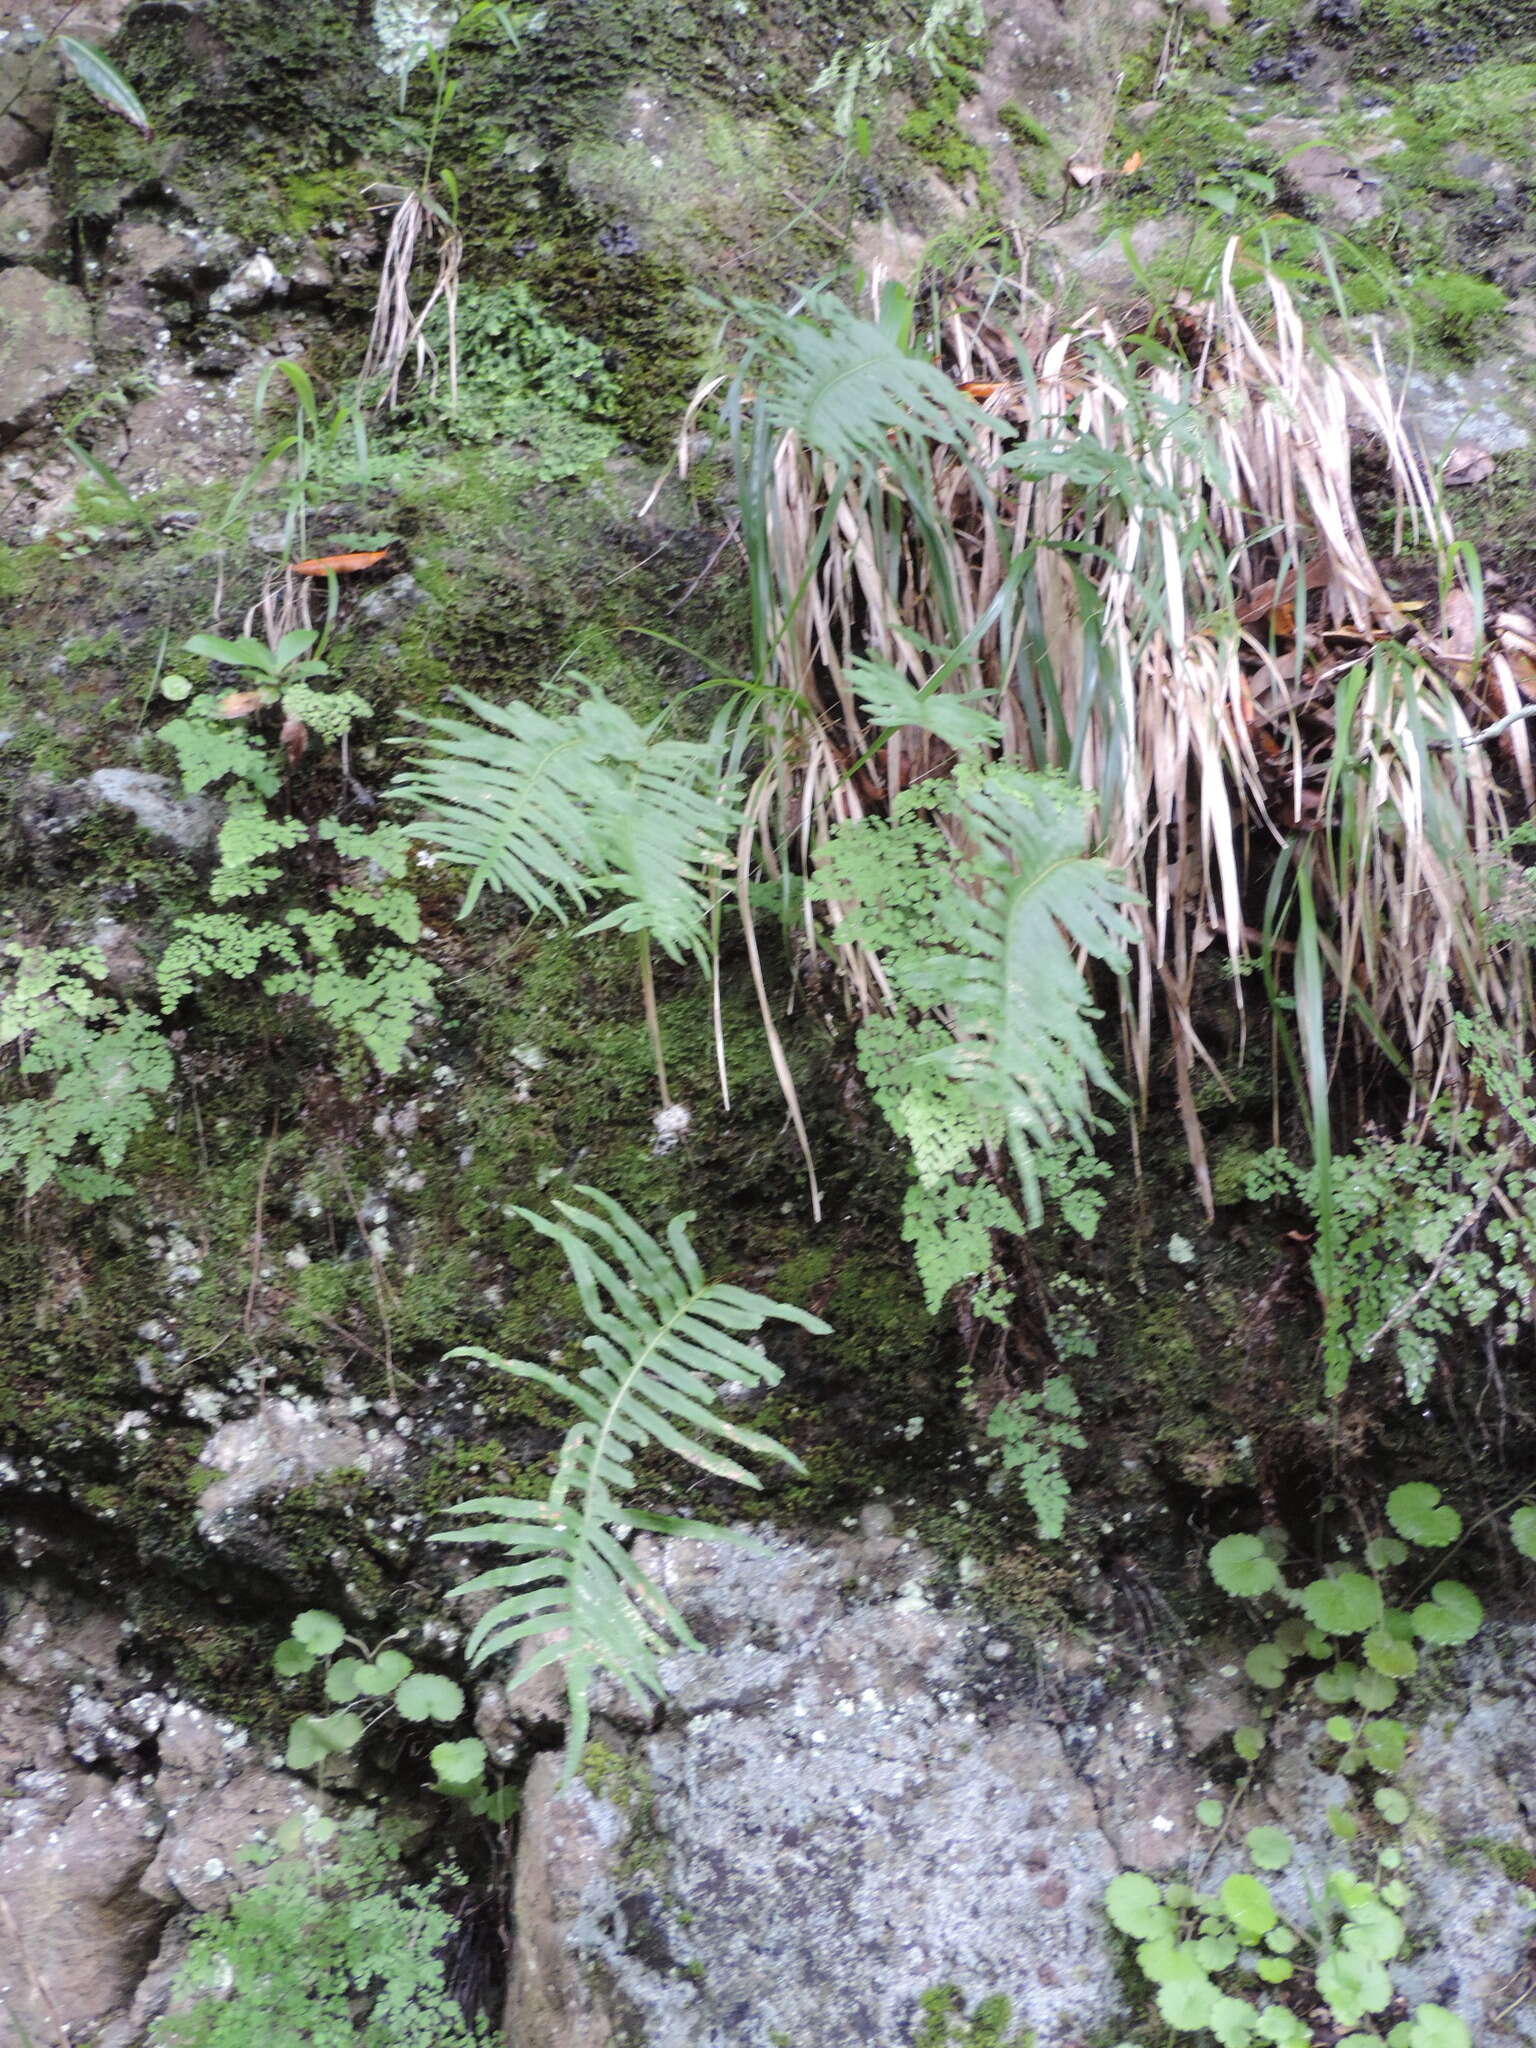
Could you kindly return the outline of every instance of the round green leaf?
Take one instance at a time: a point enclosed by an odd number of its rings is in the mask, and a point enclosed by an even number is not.
[[[1354,1701],[1371,1712],[1384,1712],[1394,1704],[1399,1690],[1396,1680],[1371,1669],[1361,1673],[1354,1686]]]
[[[1246,1762],[1256,1761],[1263,1748],[1265,1739],[1262,1729],[1248,1724],[1237,1729],[1232,1736],[1233,1747],[1239,1757]]]
[[[401,1684],[414,1668],[413,1659],[396,1649],[381,1650],[373,1661],[375,1670],[385,1679],[386,1689],[391,1690]]]
[[[324,1687],[327,1698],[339,1704],[348,1704],[364,1690],[359,1681],[363,1667],[356,1657],[338,1658],[328,1670]]]
[[[364,1734],[364,1723],[355,1713],[341,1711],[325,1717],[305,1716],[296,1721],[290,1731],[286,1760],[289,1769],[299,1770],[310,1769],[330,1756],[350,1749]]]
[[[1372,1570],[1378,1572],[1391,1569],[1404,1562],[1409,1554],[1407,1545],[1396,1537],[1378,1537],[1370,1541],[1365,1548],[1365,1561]]]
[[[404,1680],[395,1695],[395,1707],[404,1718],[411,1721],[433,1720],[450,1722],[458,1718],[464,1708],[464,1696],[458,1685],[440,1674],[417,1673]]]
[[[1281,1830],[1271,1826],[1259,1826],[1249,1830],[1246,1836],[1246,1845],[1250,1858],[1257,1867],[1265,1870],[1278,1871],[1288,1866],[1293,1854],[1292,1840]]]
[[[468,1737],[458,1741],[438,1744],[430,1751],[429,1760],[439,1782],[454,1791],[461,1791],[477,1785],[483,1777],[487,1756],[485,1744],[476,1737]]]
[[[1298,1944],[1298,1937],[1292,1929],[1283,1925],[1278,1925],[1264,1936],[1266,1948],[1279,1955],[1290,1955]]]
[[[1411,2048],[1471,2048],[1471,2036],[1465,2024],[1453,2013],[1440,2005],[1422,2004],[1415,2008],[1410,2031],[1405,2037]],[[1394,2029],[1388,2041],[1396,2039],[1399,2029]]]
[[[1237,1957],[1239,1946],[1235,1936],[1229,1931],[1224,1933],[1203,1935],[1188,1945],[1189,1950],[1207,1973],[1217,1974],[1231,1967]]]
[[[1288,1658],[1299,1656],[1306,1648],[1310,1632],[1305,1622],[1298,1617],[1290,1616],[1281,1621],[1274,1631],[1273,1641]],[[1323,1649],[1319,1654],[1327,1654],[1327,1645]]]
[[[1375,1672],[1394,1680],[1412,1676],[1417,1667],[1418,1655],[1411,1642],[1403,1641],[1386,1625],[1370,1630],[1362,1646],[1366,1661]]]
[[[1309,1621],[1324,1634],[1335,1636],[1363,1633],[1381,1621],[1383,1609],[1382,1596],[1376,1582],[1362,1573],[1346,1571],[1335,1577],[1316,1580],[1301,1590],[1301,1605]]]
[[[1284,1684],[1288,1659],[1286,1654],[1275,1642],[1259,1644],[1244,1657],[1244,1670],[1253,1683],[1267,1689],[1279,1688]]]
[[[1390,2001],[1392,1984],[1381,1961],[1338,1948],[1320,1960],[1316,1974],[1317,1988],[1337,2019],[1345,2025],[1354,2025],[1364,2014],[1382,2011]]]
[[[370,1698],[381,1697],[394,1689],[392,1683],[376,1662],[357,1663],[354,1675],[357,1691]]]
[[[281,1642],[273,1654],[273,1667],[278,1676],[290,1677],[303,1675],[313,1668],[316,1660],[306,1647],[293,1637]]]
[[[1170,1935],[1174,1927],[1174,1916],[1163,1903],[1159,1888],[1153,1880],[1139,1872],[1123,1872],[1110,1881],[1104,1895],[1105,1910],[1112,1924],[1121,1932],[1140,1940],[1153,1940]]]
[[[1340,1937],[1343,1947],[1351,1953],[1385,1963],[1401,1952],[1406,1932],[1401,1918],[1377,1896],[1361,1905],[1352,1909],[1349,1923],[1342,1929]]]
[[[1441,1581],[1432,1586],[1430,1600],[1413,1609],[1412,1619],[1415,1630],[1424,1641],[1443,1646],[1459,1645],[1468,1641],[1475,1635],[1483,1620],[1483,1609],[1476,1595],[1460,1582]]]
[[[1177,2030],[1194,2032],[1207,2028],[1212,2013],[1222,1995],[1203,1973],[1199,1976],[1160,1985],[1156,1997],[1158,2011],[1169,2026]]]
[[[1195,1810],[1197,1820],[1204,1826],[1213,1827],[1220,1826],[1224,1813],[1223,1803],[1216,1799],[1204,1799],[1197,1803]]]
[[[1253,2007],[1245,2000],[1223,1993],[1217,1999],[1206,2018],[1205,2026],[1220,2048],[1247,2048],[1252,2041],[1257,2017]]]
[[[1348,1743],[1354,1739],[1354,1724],[1346,1716],[1330,1716],[1325,1723],[1325,1731],[1334,1742]]]
[[[1423,1547],[1441,1548],[1455,1541],[1462,1532],[1462,1518],[1452,1507],[1442,1504],[1439,1488],[1424,1482],[1413,1482],[1396,1487],[1388,1497],[1385,1512],[1401,1538]]]
[[[1331,1805],[1327,1811],[1327,1819],[1330,1830],[1337,1839],[1347,1842],[1354,1840],[1358,1834],[1358,1823],[1355,1817],[1347,1808],[1337,1805]]]
[[[1382,1787],[1375,1793],[1373,1803],[1376,1811],[1390,1824],[1396,1826],[1401,1825],[1407,1820],[1410,1810],[1410,1803],[1401,1791],[1393,1787]]]
[[[192,684],[186,677],[175,673],[167,673],[161,677],[159,686],[160,694],[167,700],[173,702],[183,701],[191,694]]]
[[[1224,1591],[1239,1597],[1257,1597],[1273,1590],[1280,1582],[1279,1570],[1259,1537],[1251,1535],[1233,1535],[1221,1540],[1210,1550],[1208,1562],[1213,1578]]]
[[[1517,1509],[1511,1517],[1510,1528],[1511,1538],[1517,1550],[1526,1557],[1536,1559],[1536,1505],[1526,1505]]]
[[[1223,1908],[1239,1933],[1256,1940],[1276,1925],[1279,1917],[1273,1904],[1268,1888],[1259,1880],[1245,1873],[1239,1873],[1228,1878],[1221,1887],[1219,1897]]]
[[[1319,1673],[1313,1678],[1313,1691],[1320,1700],[1330,1704],[1344,1704],[1353,1698],[1359,1668],[1349,1661],[1341,1661],[1330,1669]]]
[[[340,1647],[345,1638],[345,1631],[339,1619],[328,1612],[320,1610],[308,1610],[297,1616],[292,1624],[292,1636],[316,1657],[328,1656]]]
[[[1383,1718],[1366,1723],[1360,1738],[1367,1760],[1375,1771],[1391,1776],[1401,1769],[1406,1751],[1407,1730],[1402,1723],[1394,1719]]]
[[[1392,1870],[1400,1868],[1403,1859],[1401,1850],[1395,1846],[1389,1845],[1378,1852],[1378,1862],[1383,1869]],[[1387,1892],[1382,1893],[1388,1903],[1397,1908],[1406,1903],[1407,1893],[1402,1887],[1394,1885],[1388,1890],[1403,1890],[1403,1896],[1399,1898],[1387,1897]]]
[[[1256,1963],[1256,1971],[1262,1981],[1273,1984],[1287,1981],[1294,1973],[1294,1965],[1287,1959],[1277,1956],[1265,1956]]]

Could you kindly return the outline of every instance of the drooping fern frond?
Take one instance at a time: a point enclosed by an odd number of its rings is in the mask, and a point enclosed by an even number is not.
[[[486,888],[515,895],[527,908],[567,921],[608,893],[621,899],[594,928],[616,927],[652,939],[674,958],[701,951],[711,886],[736,832],[739,777],[722,773],[720,744],[663,738],[597,692],[558,715],[516,701],[498,705],[463,691],[455,693],[477,719],[427,717],[427,742],[395,787],[422,810],[414,831],[467,873],[466,912]]]
[[[1089,799],[1063,779],[999,764],[926,785],[899,798],[890,822],[862,819],[837,830],[817,870],[817,893],[838,906],[838,940],[865,947],[878,960],[892,993],[891,1007],[861,1027],[860,1060],[871,1088],[893,1125],[909,1141],[919,1185],[931,1189],[971,1166],[975,1153],[1006,1147],[1015,1162],[1031,1224],[1042,1216],[1040,1163],[1068,1140],[1081,1150],[1089,1143],[1092,1086],[1119,1096],[1093,1030],[1098,1015],[1078,960],[1083,955],[1124,973],[1133,932],[1132,894],[1109,863],[1085,853]],[[932,1258],[934,1272],[953,1271],[954,1246]]]
[[[729,1420],[714,1406],[724,1386],[775,1386],[781,1372],[758,1347],[742,1340],[775,1319],[823,1335],[829,1327],[810,1313],[726,1283],[708,1282],[688,1237],[686,1213],[671,1219],[663,1242],[648,1234],[617,1202],[592,1188],[577,1188],[587,1207],[558,1202],[559,1222],[520,1208],[515,1213],[560,1245],[592,1329],[584,1343],[595,1359],[574,1381],[534,1361],[504,1359],[472,1347],[453,1352],[544,1385],[578,1408],[546,1498],[482,1497],[452,1506],[449,1514],[495,1518],[436,1535],[436,1541],[495,1543],[512,1558],[454,1589],[459,1596],[493,1592],[503,1595],[475,1625],[467,1648],[476,1664],[540,1638],[517,1665],[518,1684],[553,1662],[563,1662],[571,1714],[568,1765],[579,1759],[588,1725],[588,1693],[598,1673],[609,1672],[638,1702],[663,1695],[657,1661],[669,1642],[698,1647],[680,1614],[621,1540],[620,1527],[729,1540],[717,1526],[637,1510],[625,1498],[635,1486],[634,1456],[649,1446],[671,1452],[716,1477],[757,1488],[759,1481],[732,1453],[764,1455],[801,1469],[795,1455],[773,1439]]]
[[[1083,955],[1124,974],[1137,933],[1127,908],[1137,899],[1107,862],[1084,853],[1089,799],[1061,780],[1004,765],[975,777],[958,776],[960,828],[975,844],[964,863],[974,891],[952,890],[938,904],[950,946],[917,966],[909,985],[945,1010],[956,1037],[950,1068],[983,1112],[994,1108],[1002,1121],[1032,1219],[1038,1222],[1041,1203],[1033,1156],[1059,1132],[1086,1137],[1090,1085],[1122,1100],[1092,1028],[1098,1018],[1078,960]]]

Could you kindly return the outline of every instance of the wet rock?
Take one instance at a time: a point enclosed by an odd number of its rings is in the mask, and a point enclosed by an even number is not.
[[[216,313],[241,314],[257,310],[271,297],[286,295],[287,282],[270,257],[263,252],[258,252],[241,265],[226,282],[213,291],[209,301],[210,309]]]
[[[125,2005],[156,1946],[166,1910],[142,1891],[138,1882],[152,1859],[160,1818],[151,1798],[134,1786],[65,1770],[23,1771],[12,1784],[0,1847],[0,1946],[0,2015],[9,2015],[9,2030],[0,2019],[0,2042],[10,2048],[56,2036],[57,2019],[82,2031]]]
[[[571,1948],[570,1933],[614,1888],[614,1873],[625,1830],[623,1818],[613,1806],[593,1798],[580,1783],[561,1793],[559,1757],[537,1756],[525,1787],[514,1897],[514,1916],[518,1937],[507,2009],[508,2048],[609,2048],[614,2038],[611,2013],[596,1983],[583,1972]]]
[[[37,265],[56,251],[61,239],[61,226],[47,186],[40,181],[16,187],[0,201],[0,263]]]
[[[288,274],[289,295],[296,302],[305,303],[323,300],[333,288],[335,280],[331,268],[318,248],[308,243]]]
[[[406,1446],[399,1436],[367,1433],[342,1402],[322,1404],[306,1397],[266,1401],[254,1415],[220,1426],[204,1447],[199,1460],[217,1475],[198,1497],[197,1522],[205,1541],[282,1573],[289,1563],[270,1525],[267,1510],[289,1493],[331,1473],[351,1470],[378,1483],[398,1471]]]
[[[947,1979],[1012,1998],[1016,2019],[1052,2041],[1105,2022],[1116,2008],[1111,1966],[1096,1902],[1117,1864],[1055,1727],[1026,1709],[989,1723],[976,1675],[989,1634],[968,1611],[940,1612],[921,1593],[928,1560],[889,1538],[814,1548],[774,1540],[754,1556],[689,1542],[667,1545],[657,1568],[709,1652],[670,1660],[668,1717],[657,1734],[620,1748],[589,1789],[558,1793],[554,1758],[539,1758],[527,1802],[517,1878],[519,1940],[508,2023],[517,2048],[583,2048],[613,2039],[617,2013],[650,2048],[735,2048],[782,2035],[804,2048],[904,2039],[922,1992]],[[982,1685],[1011,1684],[992,1667]]]
[[[51,404],[92,372],[90,312],[85,296],[72,285],[48,277],[28,264],[0,271],[0,442],[8,440],[39,419]]]
[[[167,297],[189,299],[228,277],[242,258],[242,247],[232,235],[220,230],[210,231],[192,222],[170,222],[156,217],[123,222],[114,232],[108,247],[109,272],[117,284],[146,286]]]
[[[1254,128],[1253,135],[1281,158],[1280,181],[1293,203],[1335,225],[1358,225],[1378,217],[1384,204],[1385,173],[1373,163],[1398,145],[1385,141],[1363,141],[1347,153],[1325,140],[1321,123],[1276,116]]]
[[[1405,379],[1403,389],[1403,419],[1416,431],[1431,459],[1438,459],[1458,443],[1472,442],[1493,456],[1529,446],[1536,432],[1536,406],[1528,387],[1521,357],[1488,357],[1471,369],[1438,373],[1418,369]]]
[[[128,810],[144,830],[191,852],[212,844],[223,818],[222,806],[213,798],[178,795],[168,777],[127,768],[107,768],[93,772],[84,787],[97,802]]]
[[[0,46],[0,125],[0,177],[12,179],[42,163],[47,157],[63,70],[55,50],[40,40],[25,40],[18,34],[13,42]]]
[[[1143,292],[1138,273],[1160,252],[1188,234],[1187,216],[1175,213],[1138,222],[1130,231],[1106,230],[1101,207],[1095,207],[1045,230],[1036,241],[1053,288],[1112,308],[1137,298]]]
[[[0,2048],[39,2048],[43,2042],[89,2040],[98,2048],[141,2048],[150,2021],[163,2009],[183,1951],[188,1912],[222,1903],[244,1872],[240,1851],[317,1798],[303,1781],[255,1762],[244,1731],[145,1682],[119,1612],[83,1601],[33,1570],[24,1579],[0,1577]]]

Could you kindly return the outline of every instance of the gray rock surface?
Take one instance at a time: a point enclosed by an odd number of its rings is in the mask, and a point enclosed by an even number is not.
[[[129,811],[144,830],[190,851],[210,844],[218,833],[223,807],[210,798],[176,796],[173,784],[164,776],[126,768],[108,768],[95,771],[88,779],[86,787],[99,802]]]
[[[666,1664],[670,1697],[660,1726],[645,1734],[601,1724],[580,1777],[562,1791],[557,1757],[538,1756],[528,1783],[516,1880],[517,1940],[506,2030],[513,2048],[778,2048],[890,2048],[907,2039],[923,1992],[952,1981],[970,2002],[1001,1991],[1042,2048],[1077,2048],[1128,2026],[1101,1908],[1105,1883],[1121,1867],[1173,1874],[1203,1852],[1193,1807],[1219,1786],[1231,1731],[1257,1712],[1233,1650],[1118,1663],[1111,1649],[1065,1639],[1021,1646],[963,1602],[945,1606],[932,1559],[877,1523],[866,1538],[812,1546],[773,1539],[756,1552],[679,1541],[652,1553],[651,1564],[707,1648]],[[1536,1631],[1490,1631],[1422,1726],[1400,1782],[1416,1808],[1403,1842],[1414,1952],[1394,1972],[1403,1995],[1458,2010],[1480,2048],[1536,2037],[1526,1986],[1536,1897],[1508,1874],[1536,1849],[1536,1735],[1528,1726]],[[1276,1892],[1304,1925],[1307,1893],[1348,1860],[1328,1831],[1327,1810],[1347,1789],[1320,1764],[1313,1717],[1300,1713],[1273,1731],[1274,1768],[1232,1821],[1231,1839],[1260,1822],[1284,1826],[1299,1847]],[[1213,1883],[1239,1865],[1227,1851],[1207,1873]]]
[[[134,2048],[168,1987],[186,1909],[221,1903],[235,1882],[237,1852],[314,1798],[302,1781],[256,1762],[245,1733],[152,1684],[127,1653],[123,1618],[106,1605],[88,1605],[51,1582],[21,1576],[0,1583],[0,2048],[30,2048],[65,2041]]]
[[[217,1475],[198,1497],[197,1522],[204,1539],[222,1550],[281,1571],[287,1561],[270,1525],[270,1509],[287,1493],[336,1471],[355,1471],[378,1482],[399,1469],[406,1450],[402,1437],[364,1430],[341,1401],[322,1404],[309,1397],[269,1399],[251,1416],[224,1424],[210,1438],[199,1457],[202,1464],[213,1469]]]
[[[39,181],[16,187],[0,200],[0,262],[36,265],[57,247],[61,238],[60,222],[47,186]]]
[[[1456,443],[1471,443],[1495,455],[1529,447],[1536,432],[1536,404],[1525,381],[1525,367],[1518,358],[1491,357],[1468,369],[1439,373],[1417,370],[1404,381],[1403,418],[1417,431],[1431,457],[1440,458]]]
[[[92,372],[89,304],[75,286],[49,277],[24,263],[0,272],[0,440],[10,439],[39,418],[48,405]]]

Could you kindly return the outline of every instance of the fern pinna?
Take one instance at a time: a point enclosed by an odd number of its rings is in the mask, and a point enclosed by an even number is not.
[[[645,1231],[616,1201],[591,1187],[576,1188],[588,1208],[557,1202],[560,1223],[521,1208],[514,1213],[560,1245],[592,1329],[583,1344],[595,1357],[574,1381],[539,1364],[466,1348],[452,1353],[537,1381],[571,1402],[582,1416],[567,1432],[547,1497],[482,1497],[454,1505],[449,1514],[495,1518],[436,1536],[437,1541],[497,1543],[516,1561],[493,1567],[454,1590],[460,1597],[495,1591],[503,1597],[475,1624],[467,1648],[476,1664],[539,1637],[516,1669],[519,1684],[552,1662],[563,1662],[571,1713],[568,1763],[573,1769],[586,1739],[589,1688],[600,1671],[613,1675],[638,1702],[664,1694],[657,1663],[670,1638],[687,1649],[699,1647],[680,1614],[620,1539],[619,1527],[729,1541],[729,1533],[714,1525],[637,1510],[625,1498],[635,1486],[634,1455],[650,1445],[671,1452],[717,1477],[756,1488],[760,1481],[725,1450],[761,1454],[802,1470],[793,1453],[770,1437],[727,1420],[713,1405],[724,1386],[771,1387],[781,1379],[779,1367],[743,1338],[775,1319],[823,1336],[829,1327],[810,1313],[728,1284],[707,1281],[688,1236],[689,1213],[671,1219],[663,1243]]]

